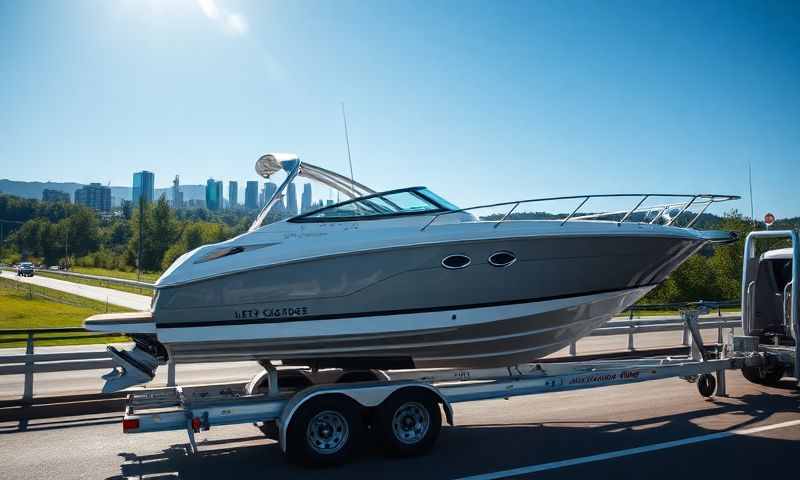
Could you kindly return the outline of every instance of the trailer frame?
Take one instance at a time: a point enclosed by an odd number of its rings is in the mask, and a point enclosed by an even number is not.
[[[692,347],[689,355],[671,357],[560,363],[533,363],[500,368],[478,369],[433,369],[378,372],[374,380],[351,383],[336,383],[333,371],[314,372],[295,368],[284,370],[265,364],[265,370],[247,382],[137,390],[128,394],[123,421],[124,433],[140,433],[183,429],[187,432],[191,453],[198,451],[195,434],[217,426],[250,423],[262,426],[272,424],[277,428],[277,439],[283,452],[290,454],[287,435],[299,410],[306,404],[333,398],[346,399],[364,409],[377,409],[400,391],[405,395],[432,398],[441,406],[448,424],[454,425],[453,403],[495,399],[506,399],[518,396],[619,385],[678,377],[696,384],[702,396],[726,396],[725,370],[763,365],[764,353],[760,351],[735,352],[729,343],[719,350],[715,358],[707,353],[697,326],[698,315],[705,313],[697,308],[680,312],[691,335]],[[312,377],[319,375],[330,378],[321,383],[293,391],[281,390],[279,377],[288,373]]]

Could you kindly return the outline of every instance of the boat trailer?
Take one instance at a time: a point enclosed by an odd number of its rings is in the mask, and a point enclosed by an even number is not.
[[[195,434],[217,426],[252,423],[277,440],[282,450],[293,462],[314,465],[346,462],[358,439],[368,434],[377,434],[387,454],[407,456],[422,453],[432,447],[441,426],[443,412],[448,425],[454,423],[452,404],[456,403],[618,385],[678,377],[695,384],[703,397],[726,396],[725,372],[730,369],[759,368],[767,361],[766,355],[751,343],[731,337],[725,345],[710,354],[703,343],[697,322],[701,309],[681,311],[692,340],[690,354],[671,357],[560,363],[535,363],[488,369],[445,369],[378,371],[312,370],[265,365],[265,369],[248,382],[135,390],[128,395],[122,429],[126,434],[186,429],[191,453],[197,453]]]

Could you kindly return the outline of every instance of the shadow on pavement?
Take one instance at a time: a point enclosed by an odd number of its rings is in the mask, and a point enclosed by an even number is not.
[[[725,430],[744,428],[782,413],[796,413],[800,404],[798,394],[760,392],[730,399],[714,400],[693,411],[629,421],[558,422],[554,421],[518,424],[499,424],[444,427],[436,448],[429,456],[405,459],[388,459],[382,456],[371,441],[361,457],[343,467],[327,469],[307,469],[287,464],[278,446],[275,442],[226,448],[222,445],[262,438],[235,439],[201,444],[198,455],[188,455],[186,445],[174,445],[158,454],[140,456],[133,453],[119,453],[123,461],[120,474],[111,479],[118,480],[130,477],[165,478],[226,478],[234,474],[239,478],[293,478],[300,475],[304,478],[350,478],[354,477],[407,478],[410,474],[416,479],[429,478],[451,478],[556,461],[687,438]],[[748,447],[769,452],[786,452],[789,444],[799,447],[798,443],[780,439],[750,436],[715,441],[693,450],[694,454],[705,451],[706,445],[735,441],[748,443]],[[719,426],[719,430],[700,426],[704,422]],[[710,417],[727,418],[724,426]]]
[[[86,395],[47,397],[34,399],[33,403],[27,404],[20,401],[8,401],[0,402],[0,434],[4,434],[75,427],[119,422],[122,416],[125,400],[125,394],[120,394],[111,396],[100,394],[95,395]]]

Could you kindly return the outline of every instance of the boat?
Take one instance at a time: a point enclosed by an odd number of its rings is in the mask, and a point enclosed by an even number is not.
[[[730,232],[696,230],[693,226],[710,205],[738,198],[730,195],[626,194],[570,196],[517,201],[462,209],[423,186],[378,192],[335,172],[301,161],[296,154],[265,154],[256,163],[256,172],[266,179],[283,170],[287,176],[256,218],[248,232],[223,242],[202,246],[178,258],[158,279],[150,311],[92,316],[83,323],[87,330],[126,333],[136,342],[132,351],[108,347],[118,367],[106,377],[107,392],[150,380],[159,363],[252,360],[315,368],[392,369],[443,367],[474,368],[515,365],[544,357],[583,337],[647,294],[690,256],[707,245],[735,240]],[[323,183],[349,199],[273,223],[266,223],[271,209],[282,199],[289,184],[299,176]],[[574,200],[578,207],[560,218],[522,220],[511,214],[521,206],[549,200]],[[628,200],[636,206],[628,210],[586,214],[579,213],[590,200]],[[472,213],[483,207],[508,209],[504,215],[487,219]],[[657,205],[646,202],[657,197],[671,200]]]

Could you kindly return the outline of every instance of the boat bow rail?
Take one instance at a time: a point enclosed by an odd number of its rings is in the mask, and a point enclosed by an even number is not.
[[[740,199],[740,196],[715,194],[669,194],[647,193],[633,193],[631,194],[606,194],[546,197],[474,206],[435,214],[420,230],[424,231],[442,217],[458,213],[497,207],[509,207],[495,223],[495,229],[510,218],[520,205],[559,201],[574,201],[578,204],[570,213],[554,220],[560,220],[562,226],[569,221],[586,220],[604,220],[616,221],[618,225],[625,222],[651,224],[662,224],[668,226],[676,226],[679,218],[692,216],[682,228],[691,228],[705,211],[713,204]],[[578,214],[593,199],[631,199],[635,204],[632,208],[625,210],[618,210],[587,214]],[[649,199],[675,199],[675,201],[648,203]],[[695,212],[688,210],[692,207],[699,207],[699,211]]]

